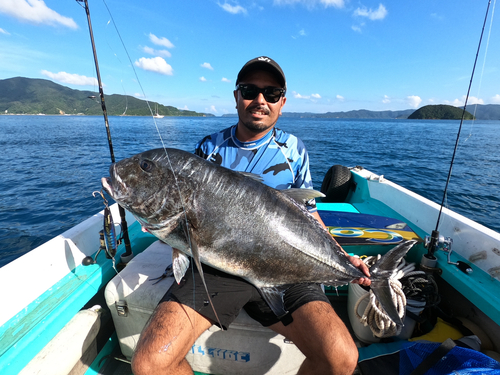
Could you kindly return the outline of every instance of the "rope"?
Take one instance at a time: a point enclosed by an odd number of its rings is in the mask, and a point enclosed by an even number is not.
[[[422,271],[415,271],[415,263],[408,263],[403,259],[393,273],[389,279],[389,283],[393,302],[396,307],[399,317],[403,319],[406,312],[407,298],[428,303],[435,304],[437,299],[437,287],[431,276],[427,275]],[[355,315],[364,326],[368,326],[375,337],[382,338],[396,336],[400,334],[403,327],[398,327],[389,317],[384,311],[380,303],[375,297],[374,293],[370,289],[370,293],[365,294],[359,298],[355,305]],[[363,260],[368,267],[374,264],[376,260],[380,259],[381,255],[375,257],[368,257]],[[366,298],[370,298],[362,316],[358,312],[358,307]]]

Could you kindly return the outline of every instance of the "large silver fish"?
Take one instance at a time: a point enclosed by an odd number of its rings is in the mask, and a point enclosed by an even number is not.
[[[110,166],[110,177],[102,179],[103,188],[122,206],[133,214],[145,229],[174,248],[173,269],[177,282],[184,275],[189,263],[187,256],[192,256],[198,267],[200,261],[224,272],[241,277],[256,286],[276,315],[281,316],[286,313],[283,304],[283,293],[290,284],[306,282],[322,283],[326,285],[340,286],[366,275],[352,265],[341,248],[299,201],[322,194],[309,189],[292,189],[279,191],[269,187],[249,176],[219,166],[187,152],[175,149],[157,149],[138,154]],[[389,251],[370,269],[372,290],[391,319],[400,326],[402,322],[393,303],[388,280],[398,262],[416,242],[408,241]]]

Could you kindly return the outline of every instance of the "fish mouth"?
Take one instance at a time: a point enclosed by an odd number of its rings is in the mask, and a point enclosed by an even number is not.
[[[101,183],[102,187],[107,194],[114,198],[114,192],[113,188],[111,184],[111,179],[106,177],[102,177],[104,178],[101,178]]]
[[[101,184],[104,191],[115,200],[117,200],[118,196],[121,195],[120,193],[122,189],[121,188],[119,182],[118,184],[119,176],[117,180],[116,169],[115,163],[111,165],[109,172],[110,170],[110,177],[105,177],[101,178]]]

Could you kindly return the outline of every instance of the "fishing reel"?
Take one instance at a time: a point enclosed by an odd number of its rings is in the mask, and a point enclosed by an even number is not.
[[[107,244],[105,240],[105,236],[104,229],[99,231],[99,236],[100,246],[97,252],[94,257],[90,256],[85,257],[82,261],[82,265],[86,266],[96,264],[96,259],[103,250],[107,259],[113,259],[116,254],[117,246],[121,244],[123,238],[116,239],[116,246],[108,248]]]
[[[445,237],[440,235],[438,231],[433,231],[431,236],[425,236],[424,247],[428,249],[428,253],[423,255],[421,263],[421,268],[428,270],[436,270],[437,259],[434,255],[434,253],[437,249],[443,251],[447,253],[447,263],[450,264],[455,265],[463,272],[467,274],[474,272],[470,265],[463,261],[453,262],[452,263],[451,258],[453,239],[450,237]]]
[[[90,256],[85,257],[82,261],[82,265],[86,266],[96,264],[96,260],[101,251],[105,250],[104,251],[107,259],[112,259],[114,263],[114,257],[117,251],[117,246],[121,244],[122,238],[116,238],[116,232],[110,209],[107,201],[102,192],[93,192],[94,197],[96,193],[100,194],[104,201],[105,208],[104,213],[103,229],[99,231],[99,236],[100,246],[97,252],[94,257]]]

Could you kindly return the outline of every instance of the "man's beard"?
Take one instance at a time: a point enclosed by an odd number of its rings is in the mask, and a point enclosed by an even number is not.
[[[243,121],[240,119],[241,123],[249,130],[255,133],[259,133],[266,130],[270,129],[274,126],[277,121],[277,120],[270,124],[265,123],[265,121]],[[254,107],[250,109],[247,109],[247,112],[257,111],[261,111],[262,112],[267,116],[269,116],[270,112],[269,108],[257,106],[259,107]]]

